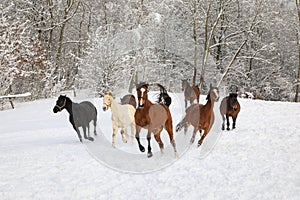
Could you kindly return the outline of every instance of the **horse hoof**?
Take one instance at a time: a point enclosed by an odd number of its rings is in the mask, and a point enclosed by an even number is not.
[[[139,148],[141,152],[145,152],[145,148],[143,146],[139,146]]]
[[[190,145],[194,143],[194,139],[192,138],[190,141]]]
[[[202,141],[199,141],[197,147],[200,147],[202,143]]]
[[[93,141],[94,141],[94,138],[90,137],[89,136],[88,140]]]
[[[222,131],[225,130],[224,126],[223,128],[222,126]]]
[[[227,131],[231,130],[229,129],[231,128],[227,128]]]
[[[148,159],[149,158],[153,156],[152,152],[148,152],[147,155]]]

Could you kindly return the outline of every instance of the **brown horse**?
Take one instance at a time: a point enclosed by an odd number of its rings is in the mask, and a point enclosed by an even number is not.
[[[150,143],[151,137],[151,133],[153,133],[155,138],[158,143],[162,152],[164,145],[160,137],[162,131],[164,127],[166,131],[167,131],[170,139],[170,143],[171,143],[174,149],[175,157],[177,157],[177,152],[174,138],[173,134],[172,119],[171,114],[169,109],[166,105],[162,104],[154,104],[148,100],[148,87],[149,85],[145,83],[142,83],[137,86],[138,106],[135,113],[136,133],[136,139],[138,143],[140,151],[144,153],[145,149],[140,142],[139,134],[142,128],[148,129],[147,139],[148,141],[148,152],[147,157],[151,157],[152,155]]]
[[[194,142],[197,131],[199,131],[201,138],[198,142],[198,147],[202,144],[204,139],[209,132],[214,122],[214,114],[213,109],[215,100],[216,101],[218,101],[219,97],[219,92],[218,88],[210,86],[210,90],[207,96],[207,101],[205,105],[199,104],[194,104],[187,108],[185,117],[184,117],[182,121],[177,124],[176,128],[176,132],[180,131],[184,126],[184,133],[186,134],[189,125],[191,124],[194,128],[193,134],[191,139],[190,141],[191,145]],[[201,130],[205,131],[204,132],[201,137]]]
[[[220,111],[223,121],[222,126],[222,130],[226,129],[225,128],[225,117],[226,115],[227,125],[227,130],[230,130],[229,125],[230,127],[229,118],[230,117],[232,117],[233,122],[232,129],[235,129],[236,121],[236,120],[241,108],[239,103],[237,99],[237,94],[235,93],[230,93],[229,96],[225,97],[221,102],[220,107]]]
[[[199,102],[200,90],[198,86],[192,85],[194,86],[190,86],[190,85],[187,80],[188,79],[184,79],[183,81],[182,79],[182,91],[184,91],[184,98],[185,104],[185,108],[187,108],[187,101],[189,101],[191,105],[193,103],[196,98],[198,104]]]

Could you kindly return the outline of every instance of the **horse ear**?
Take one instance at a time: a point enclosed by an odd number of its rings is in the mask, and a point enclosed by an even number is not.
[[[212,83],[210,83],[210,90],[212,87]]]

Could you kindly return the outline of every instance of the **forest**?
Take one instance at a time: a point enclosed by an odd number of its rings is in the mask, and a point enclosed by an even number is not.
[[[240,92],[251,92],[255,97],[267,100],[284,101],[299,101],[300,69],[300,0],[130,0],[29,0],[2,0],[0,4],[0,95],[17,94],[31,91],[30,100],[53,97],[66,90],[91,89],[96,95],[108,90],[115,91],[122,89],[133,93],[135,84],[141,81],[162,83],[170,92],[181,92],[180,84],[182,79],[188,79],[191,84],[200,85],[201,93],[205,93],[210,83],[217,85],[224,91],[228,92],[232,86],[237,86]]]

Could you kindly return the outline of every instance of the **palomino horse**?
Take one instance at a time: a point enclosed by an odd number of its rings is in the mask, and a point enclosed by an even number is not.
[[[219,97],[219,93],[218,88],[210,86],[210,90],[207,96],[207,101],[205,105],[199,104],[194,104],[187,108],[185,117],[184,117],[182,121],[177,124],[176,129],[177,132],[181,130],[183,126],[185,134],[190,123],[194,128],[193,134],[190,142],[191,144],[194,142],[197,131],[199,131],[199,132],[201,136],[201,132],[203,129],[204,132],[198,142],[198,147],[202,144],[204,139],[209,132],[214,122],[214,114],[213,109],[215,100],[216,101],[218,101]]]
[[[235,129],[236,121],[236,120],[241,108],[239,103],[237,99],[237,93],[230,93],[229,96],[223,98],[220,105],[220,111],[223,121],[222,126],[222,130],[226,129],[225,128],[225,117],[226,115],[227,125],[227,130],[230,130],[229,125],[230,127],[229,118],[230,117],[232,117],[233,122],[232,129]]]
[[[97,117],[97,110],[93,104],[91,102],[87,101],[82,102],[78,104],[71,101],[72,100],[64,95],[60,95],[57,100],[56,103],[55,107],[53,108],[53,112],[56,113],[61,111],[64,109],[68,110],[69,116],[69,120],[76,132],[77,132],[80,142],[82,142],[82,138],[78,127],[82,127],[84,134],[84,138],[89,140],[91,141],[95,140],[90,136],[90,129],[89,124],[93,119],[94,129],[94,133],[95,137],[97,135],[96,131]],[[88,130],[88,137],[86,134],[86,127]]]
[[[127,131],[126,129],[129,125],[131,128],[131,135],[132,141],[133,143],[134,135],[135,122],[134,117],[135,113],[135,109],[132,105],[126,104],[127,105],[122,105],[118,103],[114,100],[111,92],[109,92],[104,95],[103,104],[103,111],[105,111],[111,108],[112,116],[112,126],[113,130],[112,139],[112,146],[115,147],[115,137],[119,128],[121,128],[121,133],[123,142],[125,143],[127,142],[126,135]]]
[[[183,80],[182,81],[182,91],[184,91],[184,98],[185,104],[185,108],[187,108],[187,102],[188,100],[190,102],[190,106],[194,101],[196,98],[198,104],[199,102],[200,90],[198,86],[192,85],[194,86],[190,86],[190,85],[187,80],[187,79]]]
[[[164,127],[167,132],[168,132],[169,138],[174,150],[175,157],[178,157],[174,138],[172,124],[172,119],[171,114],[169,109],[166,105],[162,104],[154,104],[148,100],[148,84],[142,83],[137,86],[138,106],[135,114],[136,132],[136,139],[138,143],[140,151],[144,153],[145,149],[141,144],[139,135],[142,128],[148,129],[147,139],[148,143],[148,152],[147,156],[150,157],[153,155],[151,151],[150,141],[151,139],[151,133],[153,133],[155,138],[158,143],[162,152],[164,145],[160,137],[162,131]]]
[[[136,100],[134,96],[135,95],[129,94],[126,95],[122,97],[124,98],[119,99],[121,100],[121,104],[123,105],[127,104],[132,105],[135,109],[136,107]]]

